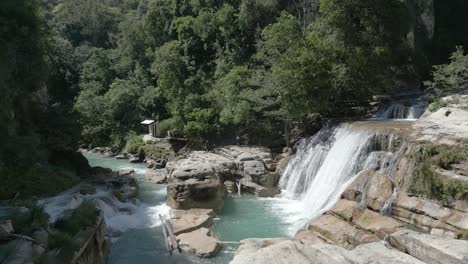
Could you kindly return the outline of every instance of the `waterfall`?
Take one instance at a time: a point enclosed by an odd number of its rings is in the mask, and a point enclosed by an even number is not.
[[[395,186],[392,195],[385,203],[380,212],[381,214],[386,216],[390,216],[392,211],[392,205],[395,200],[396,199],[398,194],[397,189]]]
[[[240,197],[241,195],[241,191],[242,185],[240,181],[238,182],[236,182],[236,184],[238,192],[238,196]]]
[[[297,146],[297,154],[289,163],[279,183],[284,198],[294,199],[300,203],[300,219],[295,219],[296,226],[293,228],[300,228],[312,219],[320,215],[331,208],[339,200],[342,193],[360,171],[371,168],[386,173],[392,173],[396,158],[393,152],[397,146],[395,138],[391,135],[385,135],[363,127],[355,127],[349,124],[344,124],[334,128],[325,128],[311,138],[301,141]]]
[[[39,201],[39,205],[44,206],[45,212],[49,214],[49,222],[53,223],[65,215],[69,211],[77,208],[85,200],[91,200],[95,202],[96,206],[103,212],[106,224],[108,228],[108,233],[111,237],[115,237],[129,229],[160,225],[159,224],[158,214],[167,214],[169,210],[168,206],[164,204],[153,206],[146,204],[135,204],[128,202],[121,202],[115,197],[104,187],[96,186],[96,194],[82,194],[79,192],[81,184],[73,188],[53,197],[45,199]]]
[[[421,97],[416,99],[403,101],[396,101],[389,103],[383,105],[374,117],[374,119],[385,120],[392,120],[390,119],[399,120],[415,120],[419,118],[424,112],[428,105],[427,99]]]

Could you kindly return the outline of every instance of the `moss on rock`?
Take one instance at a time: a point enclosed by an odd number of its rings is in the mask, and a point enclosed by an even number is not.
[[[441,168],[445,170],[450,170],[454,169],[454,165],[468,161],[468,148],[463,144],[457,146],[439,145],[435,145],[430,142],[420,142],[413,153],[410,154],[410,158],[414,159],[417,165],[411,178],[409,189],[411,193],[439,201],[443,204],[449,206],[454,200],[468,200],[468,182],[454,178],[447,177],[438,173],[437,168]]]

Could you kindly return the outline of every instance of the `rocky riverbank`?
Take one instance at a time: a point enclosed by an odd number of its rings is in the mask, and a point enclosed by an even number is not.
[[[312,220],[292,238],[260,239],[249,239],[241,241],[242,245],[238,250],[231,264],[254,263],[450,263],[468,263],[468,210],[466,193],[468,190],[467,181],[468,147],[468,102],[466,95],[443,97],[446,106],[433,112],[427,111],[420,120],[412,124],[408,134],[401,135],[405,141],[391,177],[375,170],[366,170],[357,175],[342,194],[340,200],[329,210],[317,218]]]
[[[113,199],[118,200],[122,203],[137,203],[138,186],[132,175],[134,170],[113,171],[105,168],[95,167],[90,170],[85,181],[73,188],[55,197],[36,200],[24,201],[20,200],[14,201],[15,206],[9,207],[11,220],[0,221],[0,258],[3,263],[63,263],[102,264],[106,263],[110,247],[110,230],[106,224],[103,207],[106,202],[113,203]]]

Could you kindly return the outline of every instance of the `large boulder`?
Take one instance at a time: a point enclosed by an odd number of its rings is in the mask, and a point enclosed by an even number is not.
[[[145,173],[144,177],[147,182],[158,184],[162,184],[166,182],[167,179],[166,172],[162,170],[156,170],[148,169]]]
[[[217,252],[221,249],[221,245],[217,239],[212,236],[210,230],[206,228],[201,228],[194,231],[178,235],[177,238],[179,240],[179,244],[183,249],[192,253],[198,257],[203,258],[207,258],[215,256]]]
[[[390,236],[390,243],[395,247],[427,263],[442,264],[457,264],[468,263],[468,241],[454,239],[444,238],[427,234],[420,233],[409,230],[402,230]]]
[[[396,232],[399,228],[403,227],[403,224],[390,217],[388,217],[363,207],[359,204],[353,201],[345,200],[341,200],[329,211],[331,215],[332,214],[337,216],[359,228],[359,229],[368,231],[371,233],[376,235],[382,239],[387,235]]]
[[[272,197],[280,193],[279,189],[273,188],[268,188],[260,185],[250,180],[246,179],[243,179],[240,181],[241,185],[241,190],[244,192],[252,193],[258,196],[259,197]]]
[[[225,183],[231,192],[236,189],[233,183],[241,181],[242,185],[242,191],[253,193],[263,197],[271,197],[279,192],[275,187],[279,179],[280,174],[270,171],[274,169],[273,159],[271,154],[267,149],[254,147],[229,146],[217,149],[213,152],[195,151],[190,153],[186,158],[176,161],[169,162],[166,167],[169,176],[168,193],[168,205],[176,209],[207,208],[218,209],[223,206]]]
[[[380,240],[378,237],[374,235],[357,228],[350,223],[330,214],[325,214],[320,217],[309,224],[308,229],[317,234],[328,242],[350,249],[364,243],[368,243]]]
[[[386,202],[392,197],[393,191],[393,184],[389,178],[385,175],[377,172],[373,170],[367,170],[362,172],[361,172],[342,194],[343,198],[350,200],[364,203],[375,211],[379,211],[383,209]],[[365,199],[365,201],[361,200]]]

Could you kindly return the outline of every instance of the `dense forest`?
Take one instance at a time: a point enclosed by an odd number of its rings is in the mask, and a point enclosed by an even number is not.
[[[431,65],[446,63],[458,45],[458,58],[464,60],[463,48],[468,49],[467,22],[468,1],[460,0],[436,0],[434,4],[436,19],[434,32],[428,32],[414,14],[414,10],[425,1],[371,0],[75,0],[3,0],[0,5],[0,165],[3,180],[16,179],[18,174],[29,175],[39,182],[41,175],[69,175],[80,174],[80,157],[74,154],[80,145],[88,147],[104,146],[123,147],[128,138],[144,129],[139,123],[144,117],[160,120],[161,129],[186,138],[196,147],[206,146],[210,140],[247,134],[251,135],[251,142],[260,142],[271,135],[282,134],[285,124],[299,120],[310,114],[328,117],[342,117],[348,115],[350,107],[366,105],[373,95],[397,93],[419,88],[419,84],[430,77]]]

